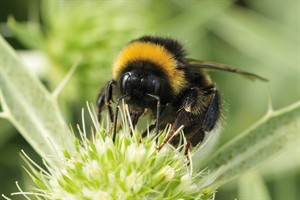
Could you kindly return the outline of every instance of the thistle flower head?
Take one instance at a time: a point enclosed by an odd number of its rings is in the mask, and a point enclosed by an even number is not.
[[[123,128],[118,132],[115,142],[113,142],[109,131],[101,127],[96,123],[94,129],[94,136],[89,140],[85,135],[85,131],[80,131],[81,139],[74,138],[74,143],[76,151],[72,153],[67,151],[64,152],[64,156],[59,167],[46,164],[47,170],[42,170],[39,168],[33,167],[33,163],[30,164],[30,174],[36,186],[32,193],[19,192],[25,195],[32,194],[38,199],[42,198],[47,199],[66,199],[70,200],[87,199],[172,199],[211,199],[213,196],[213,192],[203,188],[197,184],[196,179],[200,178],[201,174],[193,174],[190,167],[186,163],[187,159],[180,150],[169,145],[167,145],[158,152],[157,147],[156,139],[154,134],[149,134],[145,137],[141,137],[141,134],[136,131],[130,130],[130,121],[125,117],[123,111]],[[160,141],[167,134],[167,130],[159,136]]]

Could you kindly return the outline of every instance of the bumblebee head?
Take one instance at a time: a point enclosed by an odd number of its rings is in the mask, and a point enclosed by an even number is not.
[[[121,93],[125,95],[137,97],[142,96],[146,96],[149,94],[161,97],[170,90],[170,86],[165,75],[155,64],[148,61],[144,61],[138,60],[140,61],[130,62],[120,77],[118,82]]]
[[[167,38],[162,38],[147,36],[145,36],[132,41],[126,45],[117,58],[113,68],[113,79],[118,82],[121,93],[129,95],[143,95],[150,94],[160,96],[167,93],[174,94],[180,93],[187,83],[184,72],[183,70],[178,69],[181,59],[186,55],[182,47],[177,41]]]

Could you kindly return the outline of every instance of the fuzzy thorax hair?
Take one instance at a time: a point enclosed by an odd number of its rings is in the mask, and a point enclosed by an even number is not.
[[[185,75],[183,71],[177,68],[177,62],[174,55],[163,46],[162,45],[149,42],[141,41],[135,41],[130,43],[121,51],[114,64],[113,69],[113,79],[116,80],[120,77],[128,65],[128,64],[132,62],[143,61],[148,61],[152,63],[162,71],[166,76],[171,87],[175,94],[179,93],[186,85]]]

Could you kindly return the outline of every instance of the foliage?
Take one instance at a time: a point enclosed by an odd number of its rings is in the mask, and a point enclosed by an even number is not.
[[[82,61],[79,66],[74,76],[63,95],[64,101],[74,102],[84,96],[86,100],[94,100],[95,85],[103,84],[110,69],[112,58],[114,57],[116,49],[124,45],[123,41],[130,40],[130,32],[136,32],[138,24],[142,23],[143,17],[142,11],[145,10],[146,4],[141,4],[139,9],[133,12],[133,8],[128,5],[126,1],[111,2],[107,1],[51,1],[46,0],[41,3],[41,18],[43,26],[37,21],[33,22],[34,28],[28,29],[27,26],[17,22],[10,16],[8,23],[15,34],[25,45],[32,49],[38,49],[44,52],[47,56],[50,66],[49,71],[51,75],[47,77],[52,90],[60,82],[64,75],[68,72],[69,68],[78,57],[82,57]],[[123,17],[118,14],[121,9],[125,12]],[[127,23],[134,20],[136,23]]]

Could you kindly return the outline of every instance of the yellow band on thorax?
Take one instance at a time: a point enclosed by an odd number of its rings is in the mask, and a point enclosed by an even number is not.
[[[121,51],[113,67],[113,79],[116,80],[121,76],[122,71],[126,68],[128,63],[134,61],[149,61],[153,63],[158,67],[165,73],[172,88],[175,93],[179,93],[186,85],[186,82],[184,76],[184,72],[176,68],[177,66],[176,61],[172,53],[167,50],[161,45],[155,44],[148,42],[137,41],[129,44]]]

